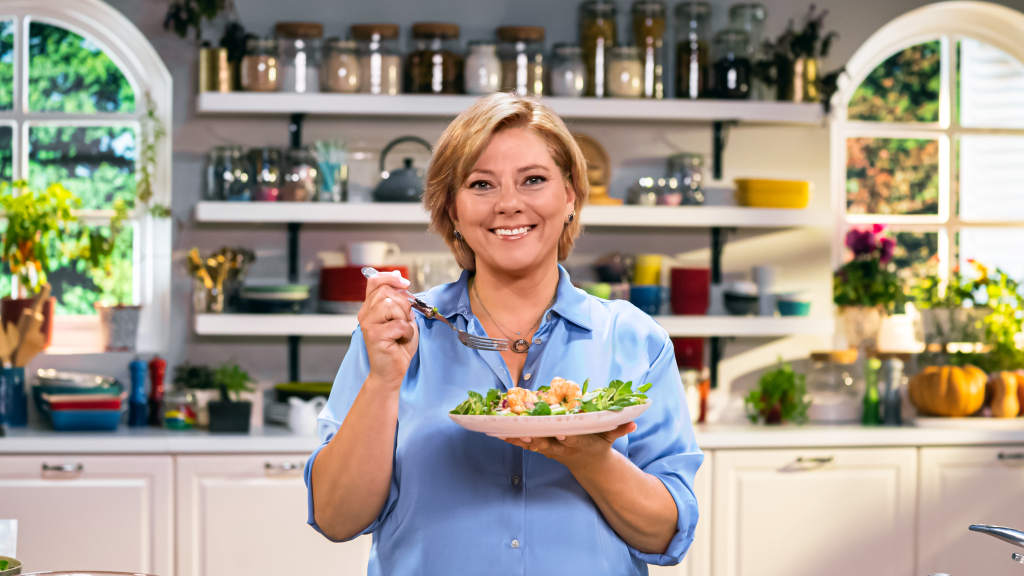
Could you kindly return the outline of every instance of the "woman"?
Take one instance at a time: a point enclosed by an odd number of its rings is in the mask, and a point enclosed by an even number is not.
[[[568,255],[581,228],[580,214],[588,193],[585,158],[560,119],[538,101],[505,93],[482,98],[447,127],[434,152],[424,202],[431,214],[431,229],[443,237],[464,270],[459,281],[430,290],[421,297],[455,325],[476,335],[519,341],[514,352],[480,352],[461,345],[449,327],[415,313],[399,293],[409,282],[388,274],[370,280],[356,331],[318,425],[323,444],[311,457],[305,469],[310,524],[331,540],[342,541],[373,532],[369,574],[647,574],[647,563],[670,565],[680,561],[691,542],[698,515],[692,482],[703,456],[695,443],[669,337],[657,323],[627,302],[598,300],[575,288],[558,262]],[[603,434],[550,438],[498,439],[464,430],[450,421],[447,413],[465,398],[467,390],[537,388],[558,377],[602,386],[615,379],[651,384],[651,407],[635,421]]]

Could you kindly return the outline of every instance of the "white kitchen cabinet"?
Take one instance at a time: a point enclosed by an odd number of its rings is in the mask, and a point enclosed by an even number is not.
[[[329,574],[333,576],[362,576],[366,574],[371,539],[368,535],[347,543],[331,543],[307,524],[307,494],[301,471],[309,454],[177,456],[177,540],[178,576],[219,576],[229,574],[244,574],[248,576],[268,576],[282,574],[281,560],[286,558],[287,574]]]
[[[675,566],[667,567],[653,565],[649,566],[649,571],[652,576],[711,576],[711,547],[712,521],[711,504],[712,476],[714,453],[709,451],[704,453],[705,458],[695,477],[694,488],[700,514],[693,542],[686,556],[681,563]]]
[[[52,455],[48,456],[0,456],[0,518],[18,519],[18,557],[24,564],[24,572],[67,570],[92,570],[140,572],[165,576],[173,576],[173,465],[171,456],[103,456]]]
[[[713,496],[713,571],[716,576],[864,576],[907,576],[915,573],[914,565],[917,450],[913,448],[850,449],[720,450],[715,453]]]
[[[959,576],[1021,575],[1021,566],[1010,559],[1013,552],[1022,552],[1019,548],[986,535],[967,531],[970,524],[990,524],[1024,529],[1024,445],[1004,447],[921,448],[920,472],[918,572],[922,574],[941,572]]]

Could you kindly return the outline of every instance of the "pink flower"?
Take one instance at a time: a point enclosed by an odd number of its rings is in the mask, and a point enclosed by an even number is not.
[[[873,224],[872,226],[872,230],[873,234],[877,235],[882,233],[886,229],[886,225],[884,224]]]
[[[875,234],[869,230],[862,230],[854,228],[847,233],[846,240],[846,246],[853,252],[855,256],[867,255],[873,253],[877,248],[877,244]]]
[[[889,262],[893,256],[895,246],[895,242],[892,238],[881,238],[880,249],[880,261],[884,264]]]

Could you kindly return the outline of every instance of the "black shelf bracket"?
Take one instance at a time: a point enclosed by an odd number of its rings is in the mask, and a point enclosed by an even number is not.
[[[305,114],[299,113],[291,114],[289,125],[288,127],[290,147],[293,149],[297,149],[302,147],[302,131]]]
[[[288,282],[294,284],[299,282],[299,232],[301,227],[301,223],[287,223],[287,234]],[[300,371],[299,367],[300,361],[299,348],[301,337],[292,335],[287,337],[288,341],[288,377],[290,382],[300,382]]]
[[[288,336],[288,382],[296,382],[300,381],[299,360],[300,362],[299,348],[301,337],[299,336]]]
[[[711,227],[711,244],[710,249],[711,253],[710,264],[712,285],[720,285],[722,281],[722,261],[728,229],[720,227]],[[709,376],[711,388],[718,388],[719,364],[724,353],[725,339],[718,337],[709,337]]]
[[[723,156],[724,150],[728,142],[729,128],[737,123],[734,121],[715,121],[713,124],[713,147],[712,170],[713,180],[719,180],[722,178],[723,168]]]

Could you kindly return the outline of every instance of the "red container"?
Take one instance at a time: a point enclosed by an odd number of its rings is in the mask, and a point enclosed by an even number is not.
[[[365,300],[367,280],[363,275],[359,266],[346,266],[344,267],[326,267],[321,270],[319,293],[319,299],[323,301],[360,302]],[[382,266],[376,268],[380,272],[391,272],[398,270],[403,278],[409,279],[408,269],[406,266]]]
[[[703,369],[703,348],[704,340],[701,338],[672,338],[677,366],[681,369],[684,368],[691,368],[699,371]]]
[[[710,268],[674,268],[670,270],[671,278],[671,302],[674,314],[681,315],[705,315],[709,305],[710,275]]]

